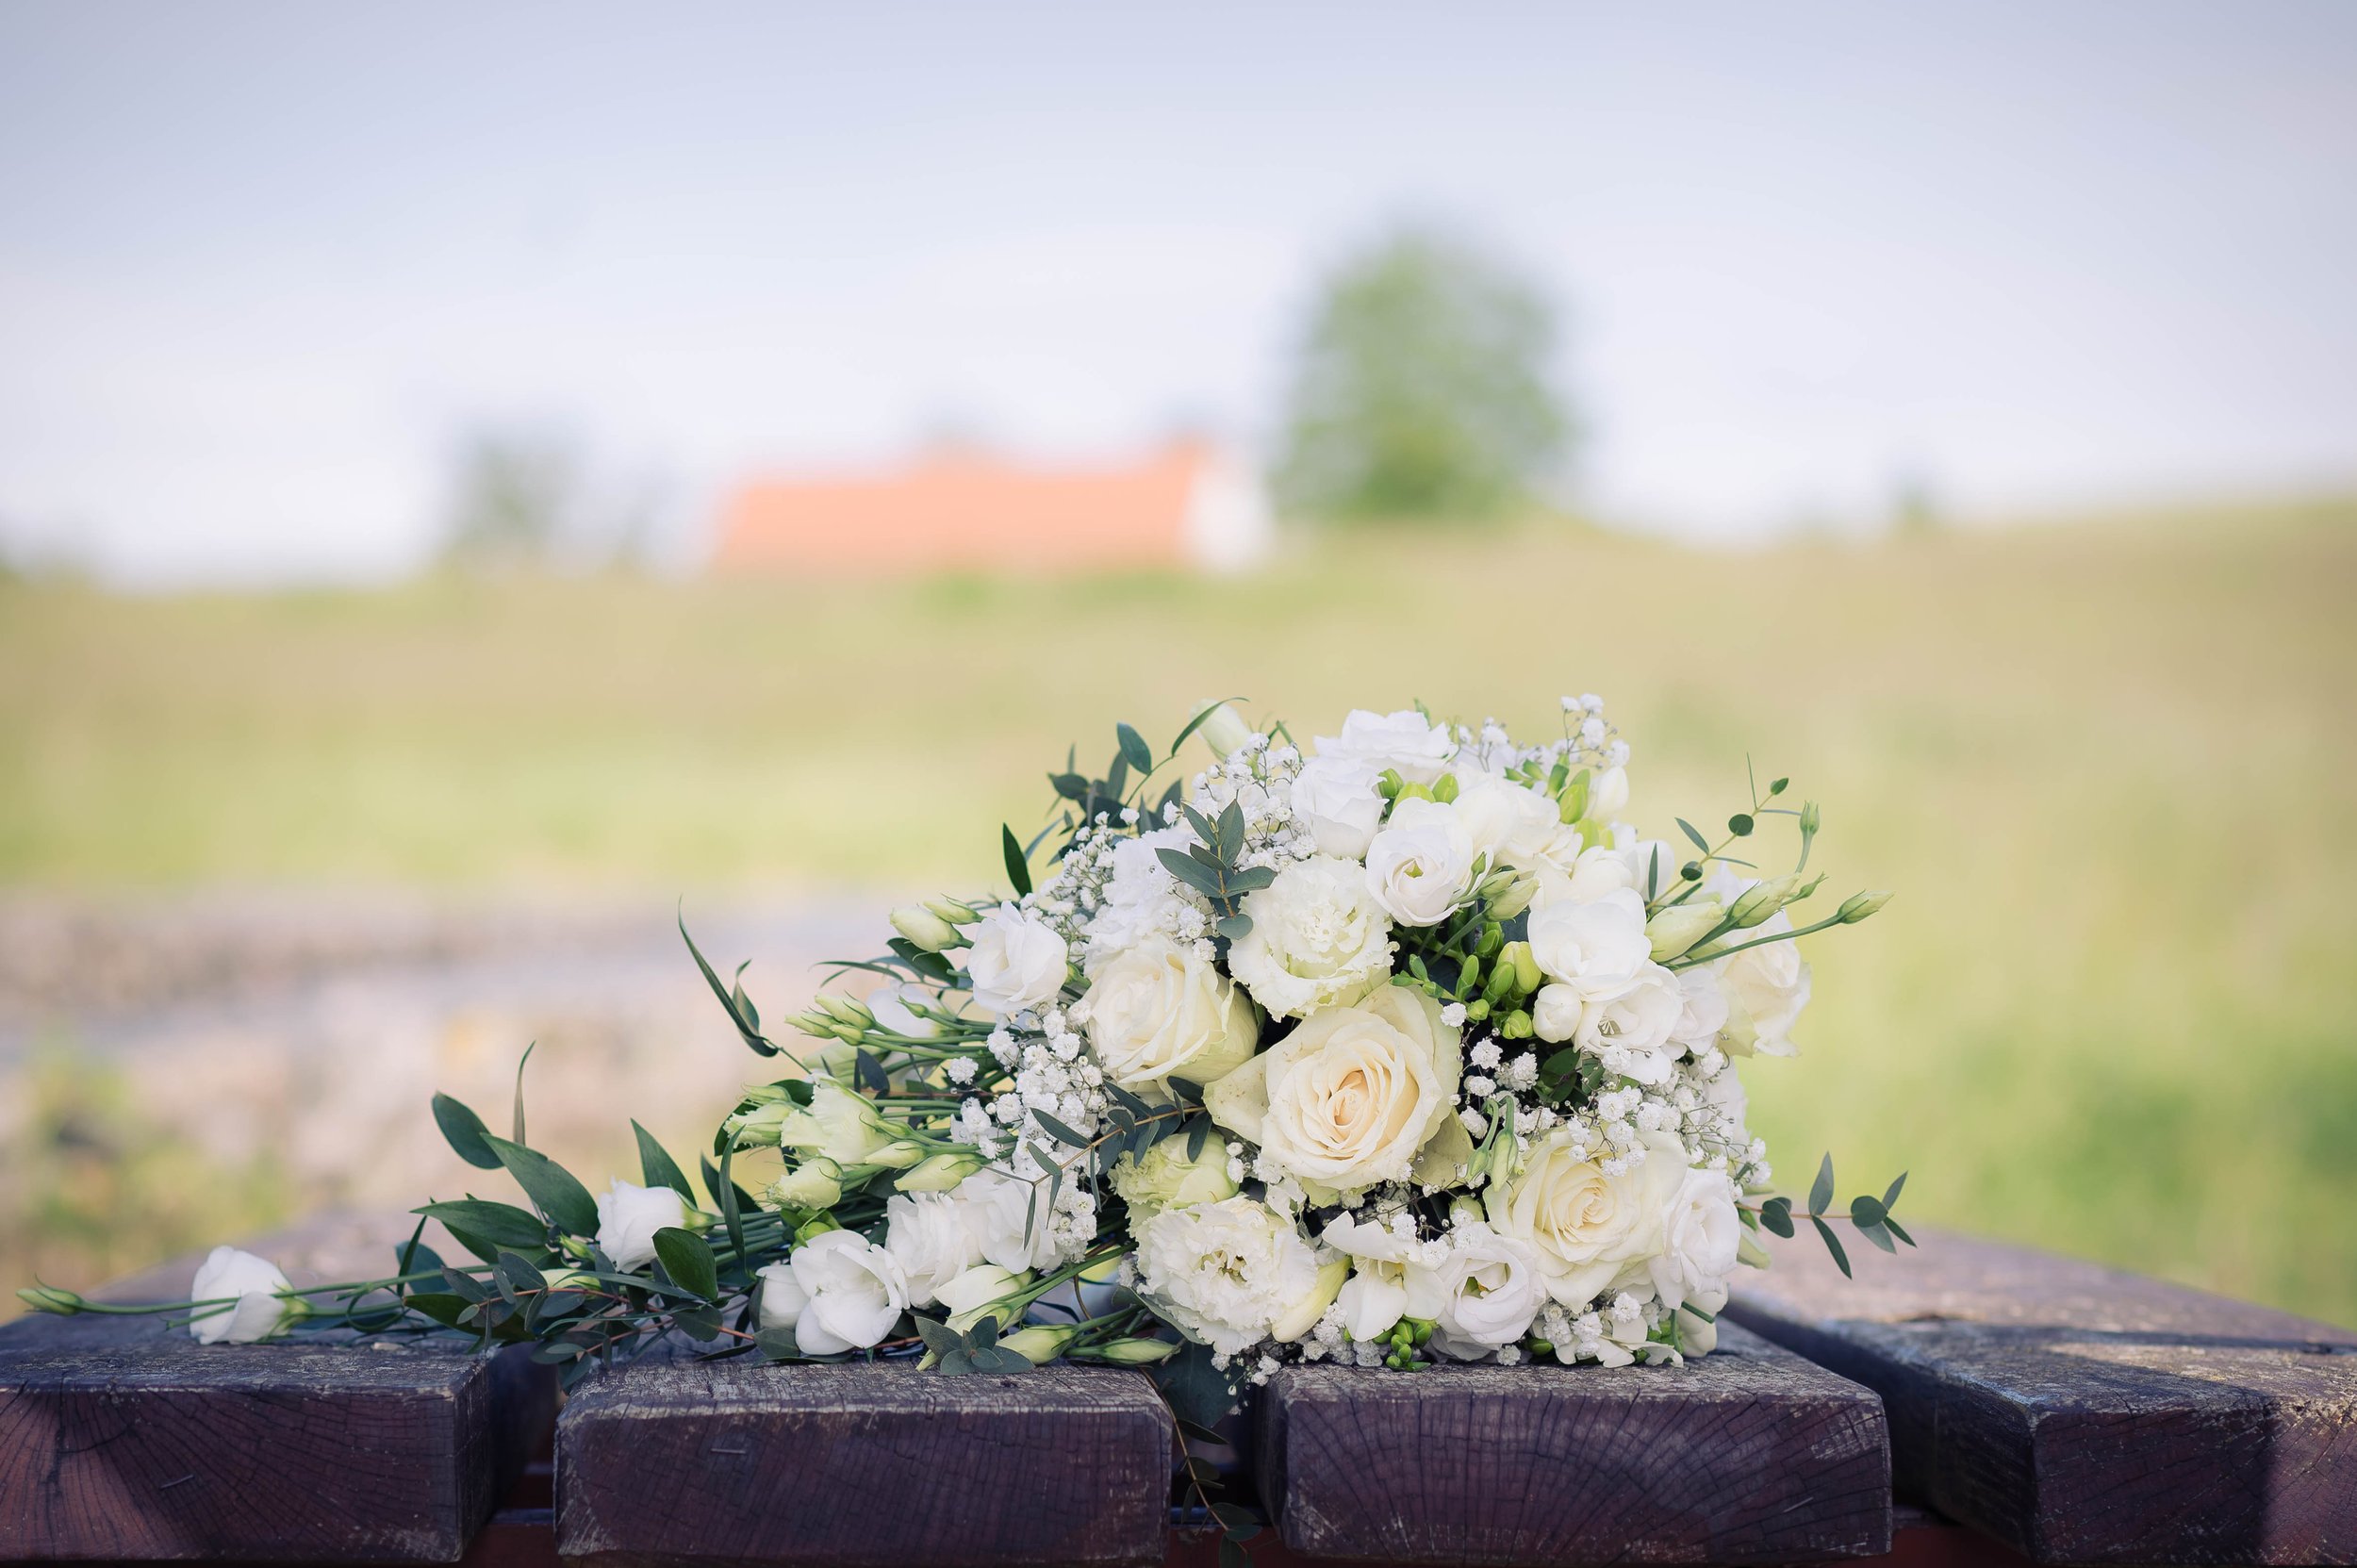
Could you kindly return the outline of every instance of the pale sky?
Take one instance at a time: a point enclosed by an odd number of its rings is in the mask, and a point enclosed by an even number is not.
[[[1117,453],[1188,421],[1265,447],[1306,297],[1333,257],[1404,215],[1453,223],[1509,258],[1564,307],[1563,377],[1592,422],[1578,493],[1618,518],[1709,537],[1747,537],[1805,518],[1872,515],[1914,473],[1958,510],[1986,511],[2357,480],[2357,5],[1683,6],[663,7],[0,4],[0,545],[69,551],[132,583],[368,576],[407,569],[430,548],[459,439],[498,425],[563,433],[616,487],[651,487],[691,530],[729,483],[759,466],[877,460],[948,424],[1044,455]]]

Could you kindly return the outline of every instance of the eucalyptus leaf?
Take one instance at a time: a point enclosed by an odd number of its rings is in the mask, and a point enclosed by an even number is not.
[[[1688,821],[1682,817],[1677,817],[1676,824],[1688,839],[1707,855],[1710,851],[1710,846],[1702,834]]]
[[[1821,1214],[1827,1210],[1832,1200],[1835,1180],[1833,1164],[1829,1151],[1822,1156],[1820,1169],[1811,1186],[1807,1212],[1813,1215]]]
[[[1119,722],[1116,726],[1117,737],[1121,753],[1130,767],[1143,774],[1151,770],[1154,765],[1154,756],[1150,747],[1134,728],[1126,722]]]
[[[1812,1214],[1810,1221],[1845,1278],[1852,1277],[1852,1268],[1846,1254],[1837,1235],[1824,1220]]]

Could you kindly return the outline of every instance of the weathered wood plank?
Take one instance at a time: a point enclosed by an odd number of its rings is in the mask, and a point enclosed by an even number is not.
[[[456,1343],[374,1347],[330,1341],[204,1346],[155,1317],[33,1317],[0,1327],[0,1560],[64,1559],[341,1562],[457,1561],[552,1415],[553,1386],[546,1373],[511,1355],[483,1360]],[[382,1275],[414,1221],[342,1215],[253,1244],[299,1281]],[[186,1299],[196,1263],[190,1258],[96,1294],[114,1300]]]
[[[1016,1376],[939,1378],[899,1365],[766,1366],[750,1358],[707,1362],[676,1352],[650,1356],[577,1387],[557,1424],[557,1547],[566,1560],[614,1568],[791,1562],[820,1568],[905,1568],[918,1564],[1149,1564],[1162,1560],[1173,1462],[1172,1431],[1159,1398],[1141,1374],[1059,1366]]]
[[[1286,1546],[1306,1556],[1431,1564],[1542,1564],[1624,1562],[1776,1563],[1877,1555],[1890,1548],[1889,1459],[1880,1403],[1871,1393],[1730,1326],[1713,1355],[1681,1368],[1465,1367],[1413,1374],[1324,1366],[1285,1369],[1262,1392],[1258,1467],[1262,1498],[1275,1510]]]
[[[2289,1563],[2357,1561],[2357,1333],[2076,1260],[1939,1232],[1918,1231],[1921,1250],[1891,1258],[1855,1247],[1856,1281],[1844,1281],[1807,1237],[1780,1246],[1766,1275],[1747,1273],[1727,1315],[1881,1393],[1889,1413],[1897,1491],[2044,1562]]]

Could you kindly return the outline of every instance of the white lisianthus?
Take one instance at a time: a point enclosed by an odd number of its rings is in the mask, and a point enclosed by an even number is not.
[[[886,1204],[887,1231],[884,1248],[900,1267],[911,1306],[927,1307],[934,1302],[939,1286],[981,1261],[972,1209],[949,1196],[938,1193],[895,1194]]]
[[[1365,710],[1353,710],[1346,718],[1340,736],[1316,738],[1317,757],[1342,757],[1364,763],[1378,773],[1387,768],[1396,770],[1406,782],[1430,784],[1442,774],[1458,749],[1446,727],[1411,709],[1380,716]]]
[[[614,1178],[608,1193],[596,1197],[600,1224],[595,1243],[618,1270],[627,1272],[644,1268],[655,1259],[653,1233],[660,1229],[687,1227],[690,1217],[685,1200],[669,1186],[643,1187]]]
[[[870,1163],[872,1157],[903,1138],[901,1131],[889,1124],[867,1097],[831,1079],[813,1081],[811,1104],[791,1110],[778,1125],[781,1147],[832,1162],[840,1166]]]
[[[1403,926],[1423,927],[1439,924],[1467,900],[1475,885],[1475,849],[1453,805],[1411,797],[1394,803],[1389,821],[1375,836],[1367,851],[1365,876],[1374,899]]]
[[[1411,1265],[1405,1271],[1409,1315],[1436,1322],[1431,1346],[1459,1361],[1479,1359],[1522,1339],[1548,1297],[1538,1250],[1527,1242],[1500,1232],[1477,1220],[1457,1226],[1448,1236],[1448,1253],[1436,1266]]]
[[[1739,1127],[1744,1124],[1748,1111],[1748,1097],[1734,1062],[1730,1058],[1722,1068],[1703,1084],[1702,1101],[1733,1119]]]
[[[1457,797],[1451,803],[1475,851],[1489,855],[1492,864],[1529,865],[1515,854],[1516,847],[1551,841],[1560,824],[1555,801],[1492,772],[1463,766],[1452,773],[1457,782]]]
[[[1167,1080],[1175,1075],[1203,1085],[1214,1082],[1247,1060],[1258,1042],[1258,1023],[1244,994],[1212,964],[1167,938],[1148,938],[1101,964],[1092,974],[1090,991],[1072,1012],[1084,1022],[1087,1037],[1107,1078],[1124,1088],[1157,1100],[1167,1098]]]
[[[1137,1229],[1139,1291],[1187,1337],[1232,1357],[1269,1338],[1276,1327],[1322,1287],[1322,1271],[1315,1253],[1291,1222],[1254,1199],[1239,1196],[1211,1204],[1166,1209]]]
[[[790,1328],[799,1349],[806,1355],[830,1355],[873,1346],[884,1340],[910,1303],[908,1286],[898,1263],[884,1248],[876,1246],[856,1231],[838,1230],[824,1232],[795,1249],[786,1264],[770,1263],[760,1272],[764,1282],[761,1320],[765,1328]]]
[[[1238,1192],[1238,1183],[1228,1170],[1230,1149],[1226,1140],[1214,1134],[1206,1137],[1198,1153],[1191,1159],[1187,1154],[1188,1135],[1175,1132],[1151,1145],[1141,1157],[1124,1154],[1109,1174],[1109,1181],[1129,1210],[1132,1227],[1164,1209],[1223,1200]]]
[[[1726,1303],[1729,1292],[1723,1283],[1713,1290],[1690,1294],[1676,1314],[1680,1344],[1687,1357],[1706,1356],[1715,1349],[1718,1338],[1717,1315]],[[1694,1307],[1712,1315],[1708,1320],[1696,1314]]]
[[[1536,1249],[1548,1294],[1561,1306],[1582,1309],[1628,1264],[1643,1263],[1660,1248],[1668,1201],[1686,1173],[1686,1150],[1677,1138],[1664,1131],[1640,1134],[1647,1157],[1619,1177],[1609,1176],[1597,1160],[1575,1155],[1568,1130],[1558,1129],[1532,1142],[1520,1173],[1484,1196],[1491,1225],[1500,1232],[1526,1241]]]
[[[1646,1261],[1656,1296],[1667,1305],[1675,1309],[1690,1298],[1701,1300],[1716,1290],[1723,1301],[1725,1281],[1737,1265],[1741,1231],[1733,1185],[1724,1173],[1697,1168],[1688,1170],[1666,1204],[1661,1249]]]
[[[1320,755],[1304,763],[1291,787],[1290,801],[1296,822],[1310,830],[1320,853],[1346,860],[1362,859],[1380,823],[1386,804],[1378,789],[1379,768],[1353,757]]]
[[[289,1280],[276,1265],[255,1254],[226,1246],[215,1246],[196,1271],[190,1296],[194,1302],[229,1302],[233,1304],[192,1308],[188,1329],[202,1344],[251,1344],[273,1337],[309,1312],[306,1302],[280,1294],[292,1290]]]
[[[948,1326],[962,1332],[970,1330],[984,1315],[999,1315],[1002,1326],[1018,1309],[1000,1305],[1005,1298],[1025,1289],[1030,1282],[1030,1275],[986,1263],[976,1265],[936,1286],[936,1303],[948,1310]]]
[[[1579,1029],[1586,1012],[1586,1005],[1577,991],[1560,982],[1544,984],[1536,994],[1531,1005],[1534,1033],[1540,1040],[1559,1045],[1573,1040]]]
[[[1676,891],[1686,885],[1680,875],[1685,857],[1677,846],[1664,840],[1637,840],[1624,848],[1601,850],[1600,854],[1615,854],[1627,868],[1629,886],[1647,901]]]
[[[1729,1004],[1718,975],[1707,966],[1696,966],[1678,971],[1677,982],[1682,1002],[1680,1015],[1672,1032],[1672,1038],[1686,1044],[1698,1054],[1720,1035],[1729,1020]]]
[[[1528,923],[1528,939],[1533,955],[1544,974],[1576,993],[1584,1003],[1610,999],[1635,988],[1641,974],[1652,966],[1650,940],[1645,933],[1643,903],[1635,892],[1621,887],[1591,901],[1558,900],[1534,909]]]
[[[1354,1341],[1372,1342],[1385,1335],[1406,1313],[1408,1306],[1407,1271],[1410,1264],[1436,1265],[1445,1256],[1446,1240],[1426,1241],[1403,1235],[1372,1219],[1358,1219],[1346,1213],[1330,1222],[1321,1239],[1351,1259],[1353,1271],[1336,1297],[1343,1310],[1344,1329]]]
[[[1261,1163],[1320,1192],[1355,1192],[1387,1180],[1452,1180],[1473,1147],[1463,1126],[1452,1113],[1463,1062],[1459,1031],[1442,1022],[1441,1005],[1420,990],[1389,984],[1357,1004],[1316,1013],[1270,1048],[1206,1090],[1205,1104],[1214,1121],[1260,1146]]]
[[[1799,1048],[1789,1033],[1811,995],[1811,972],[1791,940],[1783,940],[1736,952],[1722,961],[1718,980],[1729,1004],[1728,1048],[1739,1054],[1795,1055]],[[1789,916],[1781,910],[1756,929],[1755,936],[1775,934],[1792,930]]]
[[[1628,804],[1630,794],[1625,767],[1610,766],[1593,776],[1591,784],[1586,815],[1596,821],[1608,822]]]
[[[953,1192],[953,1199],[966,1205],[966,1216],[981,1256],[989,1263],[1014,1272],[1055,1267],[1062,1258],[1048,1217],[1047,1183],[1044,1176],[1036,1185],[993,1168],[984,1168],[965,1178]]]
[[[1196,731],[1218,758],[1226,759],[1242,748],[1255,732],[1230,702],[1217,701],[1198,706]]]
[[[914,1011],[915,1005],[938,1006],[938,999],[924,988],[904,982],[881,988],[866,999],[865,1003],[879,1027],[887,1032],[910,1038],[929,1038],[938,1034],[940,1025]]]
[[[1241,908],[1252,920],[1251,930],[1230,947],[1228,967],[1261,1007],[1274,1016],[1304,1017],[1322,1008],[1357,1000],[1389,978],[1392,946],[1385,912],[1370,893],[1362,868],[1354,863],[1325,855],[1284,867],[1270,886],[1246,895]]]
[[[972,931],[972,946],[964,955],[976,1004],[998,1017],[1037,1009],[1055,999],[1066,981],[1070,958],[1064,939],[1041,917],[1012,904],[1002,904],[984,915]]]
[[[1178,882],[1159,859],[1159,851],[1165,848],[1182,850],[1196,841],[1187,827],[1175,825],[1118,839],[1113,851],[1113,873],[1105,884],[1097,910],[1088,922],[1085,962],[1090,968],[1149,937],[1168,934],[1184,901]]]
[[[1686,1009],[1687,999],[1674,972],[1649,961],[1639,971],[1635,984],[1616,996],[1586,1002],[1574,1039],[1581,1049],[1601,1059],[1608,1070],[1648,1085],[1666,1083],[1685,1048],[1673,1044],[1673,1035]]]

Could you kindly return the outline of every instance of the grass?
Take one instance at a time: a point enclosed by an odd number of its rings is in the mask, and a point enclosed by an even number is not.
[[[663,900],[685,885],[990,881],[1000,822],[1035,823],[1067,740],[1101,763],[1119,718],[1165,739],[1200,697],[1242,693],[1313,733],[1349,706],[1425,699],[1437,711],[1544,726],[1558,692],[1599,690],[1636,746],[1634,817],[1715,819],[1740,805],[1745,754],[1824,803],[1828,893],[1882,885],[1901,896],[1870,924],[1812,941],[1819,985],[1800,1060],[1752,1073],[1755,1119],[1798,1183],[1830,1145],[1853,1190],[1911,1167],[1904,1213],[2081,1252],[2345,1322],[2357,1322],[2357,1259],[2347,1197],[2357,1182],[2356,741],[2348,696],[2357,679],[2357,503],[2319,502],[1732,554],[1570,533],[1439,538],[1362,535],[1308,545],[1254,579],[1016,583],[970,578],[849,586],[435,581],[390,591],[118,599],[80,590],[0,586],[0,883],[74,888],[232,882],[622,884]]]

